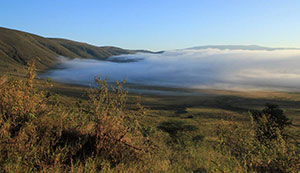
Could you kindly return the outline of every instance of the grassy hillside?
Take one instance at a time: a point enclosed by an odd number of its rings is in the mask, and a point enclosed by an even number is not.
[[[46,38],[32,34],[0,27],[0,69],[7,71],[12,70],[18,70],[18,68],[23,66],[27,64],[30,60],[37,57],[41,58],[36,60],[38,69],[46,69],[50,67],[55,61],[57,56],[61,55],[62,56],[73,58],[88,58],[103,59],[115,55],[134,53],[136,51],[127,50],[115,47],[98,47],[83,43],[62,39],[58,39]]]

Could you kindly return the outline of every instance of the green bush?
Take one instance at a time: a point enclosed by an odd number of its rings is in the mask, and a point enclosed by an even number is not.
[[[183,132],[193,131],[199,129],[196,126],[192,125],[187,125],[185,122],[177,120],[171,120],[167,121],[161,122],[158,128],[170,134],[171,137],[174,137],[178,135],[178,133]]]
[[[283,110],[279,109],[279,106],[274,104],[266,104],[266,107],[261,111],[252,111],[251,115],[255,123],[256,135],[257,139],[261,142],[266,144],[272,140],[277,139],[281,136],[283,137],[285,136],[284,131],[284,130],[287,126],[291,125],[291,123],[288,118],[284,115]]]
[[[203,139],[204,137],[200,135],[196,135],[196,136],[188,132],[192,132],[198,130],[198,129],[199,128],[194,125],[187,124],[183,121],[177,120],[167,120],[169,121],[165,121],[161,122],[158,126],[158,129],[168,133],[171,139],[168,143],[171,144],[179,144],[183,147],[184,147],[193,143],[195,144],[199,144]]]
[[[251,123],[242,125],[236,122],[231,122],[230,126],[220,126],[217,131],[219,138],[219,143],[218,147],[223,154],[232,156],[240,162],[240,167],[250,172],[296,172],[299,166],[299,150],[296,143],[286,136],[283,136],[283,129],[291,122],[287,121],[281,121],[276,118],[282,118],[286,120],[278,106],[271,105],[267,105],[267,108],[263,109],[263,111],[257,113],[253,113],[250,115]],[[280,128],[278,122],[284,122]]]

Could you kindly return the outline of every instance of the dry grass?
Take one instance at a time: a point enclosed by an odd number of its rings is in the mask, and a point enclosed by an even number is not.
[[[124,106],[126,101],[126,92],[120,89],[122,86],[117,83],[117,88],[112,92],[108,92],[108,87],[105,81],[98,80],[100,88],[92,89],[89,93],[90,102],[89,106],[79,104],[69,112],[63,109],[57,100],[56,95],[52,96],[46,91],[39,91],[34,85],[35,69],[33,62],[28,69],[28,80],[12,80],[5,77],[0,77],[0,136],[1,140],[0,149],[1,153],[0,160],[0,169],[6,172],[12,172],[58,170],[60,169],[65,171],[74,169],[75,165],[82,167],[90,161],[95,170],[101,170],[106,163],[110,167],[114,167],[122,163],[127,163],[141,162],[145,151],[145,146],[143,142],[143,137],[133,128],[137,128],[136,122],[143,113],[143,108],[137,103],[137,110],[133,111],[126,110]]]

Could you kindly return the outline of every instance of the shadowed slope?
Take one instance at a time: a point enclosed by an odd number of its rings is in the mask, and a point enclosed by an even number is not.
[[[62,39],[51,39],[42,37],[32,34],[24,32],[8,29],[0,27],[0,68],[9,70],[17,67],[21,67],[33,58],[39,57],[40,58],[37,62],[37,67],[40,69],[46,69],[50,67],[55,61],[57,56],[63,56],[71,58],[88,58],[103,59],[115,55],[134,53],[135,51],[120,49],[122,48],[110,47],[98,47],[83,43]]]

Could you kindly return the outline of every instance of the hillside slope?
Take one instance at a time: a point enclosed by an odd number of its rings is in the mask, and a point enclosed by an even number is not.
[[[56,60],[56,56],[63,56],[71,58],[87,58],[102,59],[107,58],[110,56],[124,54],[134,53],[137,51],[127,50],[115,47],[98,47],[83,43],[63,39],[59,39],[47,38],[32,34],[0,27],[0,69],[10,69],[25,66],[29,60],[35,58],[37,62],[37,67],[40,69],[46,69],[53,65]]]

